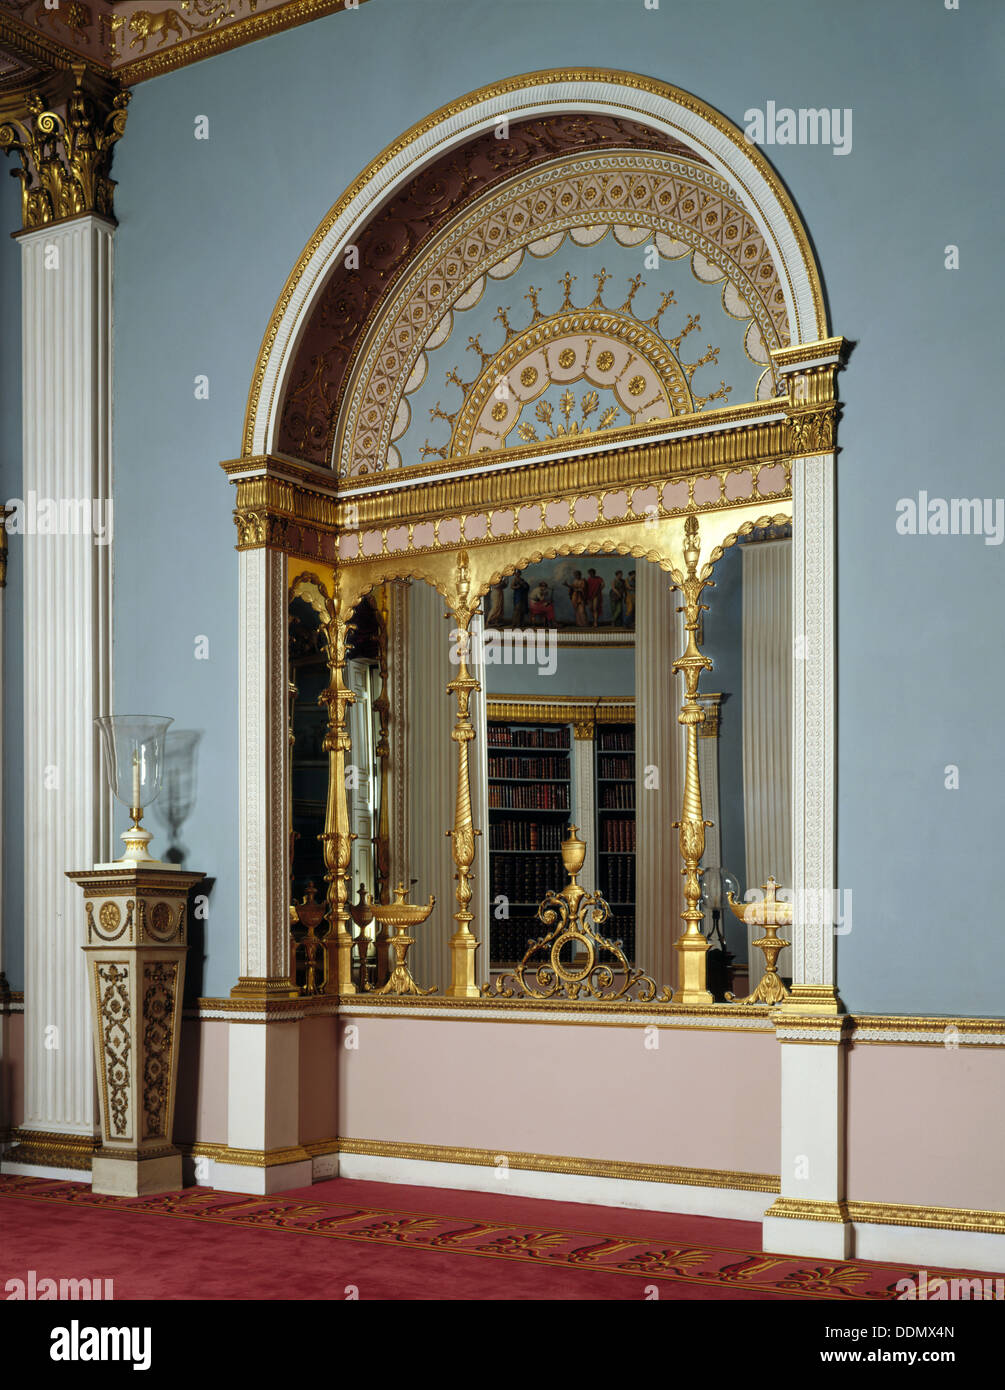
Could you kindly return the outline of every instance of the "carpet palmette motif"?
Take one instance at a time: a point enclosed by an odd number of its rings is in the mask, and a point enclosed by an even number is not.
[[[143,1198],[125,1199],[93,1194],[87,1184],[11,1175],[0,1177],[0,1196],[53,1204],[72,1204],[124,1214],[134,1213],[346,1241],[530,1263],[539,1268],[553,1267],[693,1286],[695,1299],[711,1288],[735,1289],[734,1297],[854,1301],[899,1299],[903,1279],[916,1280],[918,1271],[895,1265],[853,1260],[832,1262],[765,1253],[695,1241],[668,1242],[528,1221],[490,1219],[494,1198],[485,1196],[485,1217],[377,1208],[329,1200],[305,1200],[301,1192],[285,1197],[251,1197],[198,1188]],[[929,1271],[929,1280],[959,1272]],[[403,1206],[411,1194],[403,1193]]]

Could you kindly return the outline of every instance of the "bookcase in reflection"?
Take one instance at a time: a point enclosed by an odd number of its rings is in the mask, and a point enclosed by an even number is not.
[[[612,917],[603,930],[610,939],[620,941],[627,957],[634,962],[636,921],[636,781],[634,724],[597,725],[595,749],[598,865],[598,888],[611,907]]]
[[[537,906],[550,888],[560,888],[564,881],[560,845],[572,812],[571,726],[488,721],[487,730],[490,903],[490,958],[493,969],[520,961],[530,941],[543,931],[536,918]]]

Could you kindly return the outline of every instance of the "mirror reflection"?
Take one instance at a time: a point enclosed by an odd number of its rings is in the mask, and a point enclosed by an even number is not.
[[[602,934],[660,982],[675,982],[683,900],[679,834],[687,754],[680,714],[685,684],[673,667],[688,643],[671,576],[652,561],[599,550],[539,560],[496,577],[471,624],[466,665],[481,688],[471,696],[470,788],[472,821],[477,828],[471,929],[478,939],[477,976],[489,984],[517,965],[544,930],[537,914],[542,898],[567,883],[560,846],[574,825],[586,847],[579,884],[610,904]],[[390,975],[388,939],[366,904],[391,902],[397,884],[418,903],[437,900],[410,949],[407,963],[419,986],[444,990],[451,980],[449,939],[457,929],[456,865],[447,831],[454,825],[458,791],[457,707],[447,687],[458,675],[458,630],[441,593],[415,578],[386,584],[358,603],[349,626],[343,679],[356,698],[349,708],[346,793],[352,842],[348,882],[354,977],[361,991],[382,988]],[[706,837],[700,873],[702,930],[709,942],[708,985],[716,999],[747,996],[764,972],[756,928],[736,919],[725,899],[750,897],[772,874],[780,885],[791,883],[791,528],[788,523],[756,530],[723,551],[704,593],[696,645],[712,664],[699,682],[698,762]],[[298,986],[320,992],[326,967],[324,949],[313,952],[312,929],[323,939],[332,919],[323,840],[329,783],[328,712],[323,696],[331,678],[324,618],[311,603],[296,597],[290,604],[291,824],[292,932],[298,943]],[[583,947],[563,946],[563,963],[573,966]],[[787,949],[778,962],[781,977],[789,975]]]

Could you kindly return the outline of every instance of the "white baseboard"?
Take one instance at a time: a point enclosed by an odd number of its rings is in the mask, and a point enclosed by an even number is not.
[[[998,1274],[1005,1274],[1005,1234],[874,1223],[855,1223],[854,1254],[859,1259],[915,1264],[920,1271],[941,1267],[969,1269]]]
[[[92,1181],[90,1170],[62,1168],[11,1161],[2,1158],[0,1162],[0,1170],[3,1174],[22,1175],[64,1181],[82,1182],[88,1184]]]
[[[370,1155],[342,1153],[338,1155],[338,1175],[342,1178],[502,1194],[542,1199],[760,1222],[765,1211],[775,1198],[773,1193],[545,1172],[507,1167],[492,1167]]]

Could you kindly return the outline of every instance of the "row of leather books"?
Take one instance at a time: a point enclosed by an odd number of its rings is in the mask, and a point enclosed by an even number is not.
[[[533,856],[498,856],[490,861],[491,908],[494,915],[502,906],[510,904],[538,904],[549,890],[560,890],[566,881],[560,853],[539,853]],[[505,905],[499,902],[499,898],[506,899]]]
[[[523,784],[490,784],[488,791],[488,804],[490,808],[537,810],[570,810],[569,784],[540,782]]]
[[[600,784],[600,809],[635,809],[635,786],[633,782]]]
[[[490,954],[493,965],[518,963],[525,954],[531,941],[544,935],[546,928],[529,912],[508,920],[490,921]]]
[[[536,749],[570,749],[570,737],[568,727],[552,728],[519,728],[515,729],[509,726],[490,722],[487,729],[487,742],[490,747],[506,747]]]
[[[608,729],[600,728],[597,732],[597,743],[598,751],[619,750],[634,751],[634,728],[628,729]]]
[[[636,819],[611,818],[604,819],[601,823],[601,850],[628,853],[634,853],[636,846]]]
[[[600,891],[609,904],[635,904],[636,885],[634,856],[609,855],[602,858],[600,862]]]
[[[565,828],[556,821],[538,822],[526,819],[496,820],[490,827],[490,851],[518,851],[559,850]]]
[[[488,778],[508,778],[530,780],[569,780],[569,760],[568,755],[555,754],[532,757],[492,753],[488,759]]]
[[[621,755],[602,754],[598,756],[598,776],[602,779],[616,779],[633,780],[635,775],[634,757]]]

